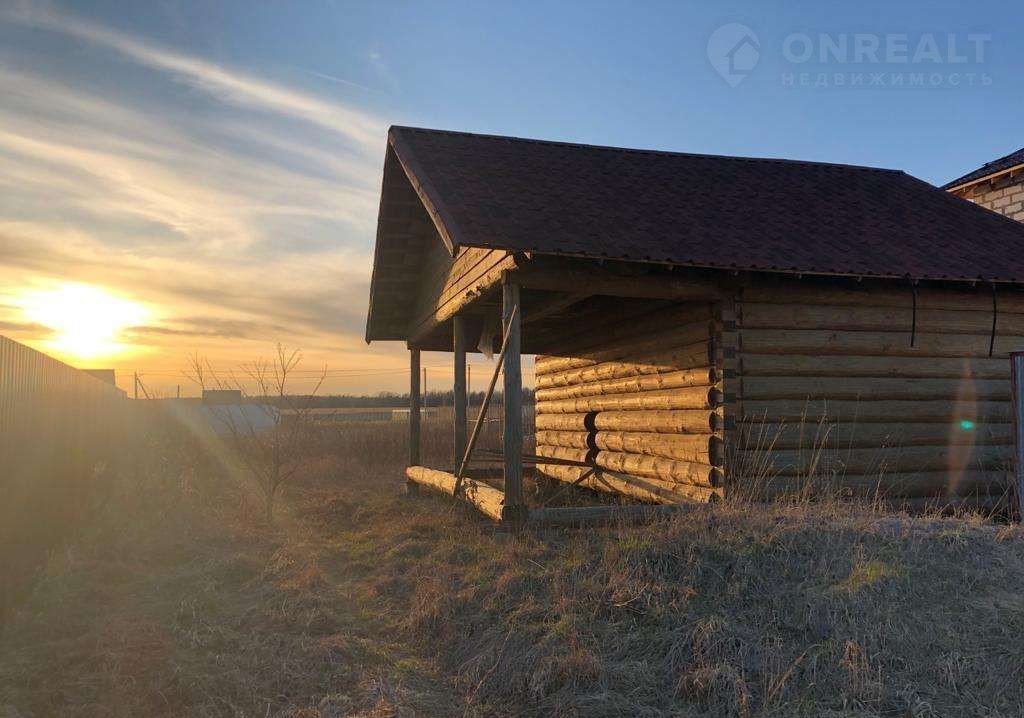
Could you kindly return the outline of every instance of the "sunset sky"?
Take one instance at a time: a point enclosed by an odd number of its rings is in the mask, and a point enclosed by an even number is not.
[[[362,339],[386,129],[394,123],[604,144],[726,154],[780,156],[896,167],[938,184],[1024,144],[1019,125],[1024,47],[1015,37],[1024,13],[1000,5],[937,3],[923,20],[919,8],[891,8],[896,4],[768,3],[570,4],[492,3],[8,2],[0,2],[0,332],[82,367],[115,367],[125,389],[136,370],[156,392],[193,391],[180,374],[195,352],[223,370],[272,351],[275,341],[304,349],[307,370],[326,364],[332,372],[326,391],[358,393],[405,389],[406,354],[400,344],[365,345]],[[791,72],[913,71],[899,57],[870,68],[837,61],[796,65],[780,50],[789,34],[909,34],[912,49],[923,25],[942,42],[938,86],[802,86]],[[721,80],[709,59],[709,36],[725,23],[743,23],[758,36],[761,61],[737,87]],[[433,389],[450,387],[449,357],[428,355]],[[984,35],[984,56],[959,61],[968,33]],[[949,82],[949,72],[965,68],[987,76],[987,83]],[[474,388],[484,385],[485,361],[475,356]],[[959,51],[945,46],[947,35],[959,33]]]

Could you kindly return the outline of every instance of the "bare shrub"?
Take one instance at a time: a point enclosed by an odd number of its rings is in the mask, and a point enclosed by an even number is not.
[[[211,407],[211,412],[264,499],[265,520],[272,522],[275,502],[282,487],[296,477],[306,458],[306,444],[313,422],[312,398],[318,393],[326,376],[326,366],[321,372],[312,391],[300,396],[289,393],[289,383],[302,359],[300,350],[287,348],[278,343],[274,360],[258,359],[241,367],[242,378],[233,374],[221,375],[214,371],[208,362],[197,356],[192,357],[189,378],[204,390],[213,389],[238,391],[246,403],[240,406]],[[254,388],[251,393],[246,387],[246,379]],[[255,406],[255,412],[246,408]]]

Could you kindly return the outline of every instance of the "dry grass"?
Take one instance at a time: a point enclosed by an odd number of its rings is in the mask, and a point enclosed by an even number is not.
[[[760,508],[731,503],[689,512],[657,525],[588,532],[504,535],[463,507],[431,495],[402,497],[403,426],[344,424],[312,435],[305,479],[285,494],[279,523],[269,530],[226,466],[166,434],[148,445],[141,483],[121,484],[87,533],[49,559],[29,598],[6,624],[0,645],[0,715],[42,716],[501,716],[505,715],[766,716],[999,716],[1024,714],[1024,649],[1017,638],[1024,629],[1024,534],[976,519],[909,519],[833,502]],[[426,426],[427,461],[446,462],[447,427]]]

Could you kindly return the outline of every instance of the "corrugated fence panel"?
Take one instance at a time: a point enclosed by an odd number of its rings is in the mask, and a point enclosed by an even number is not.
[[[33,566],[41,553],[62,539],[83,517],[94,478],[101,467],[111,461],[122,429],[127,402],[124,391],[7,337],[0,336],[0,521],[0,588],[0,609],[0,616],[20,575]]]

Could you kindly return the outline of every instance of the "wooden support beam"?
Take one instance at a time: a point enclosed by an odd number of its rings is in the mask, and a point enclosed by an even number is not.
[[[409,466],[419,465],[420,459],[420,406],[421,402],[420,387],[420,349],[410,349],[410,402],[409,425]],[[411,492],[415,492],[417,486],[410,481],[406,486]]]
[[[592,295],[586,291],[581,293],[572,293],[556,297],[532,309],[523,316],[522,323],[524,325],[536,322],[542,319],[545,319],[589,298]]]
[[[506,337],[503,371],[504,415],[504,435],[503,440],[505,491],[504,517],[519,521],[526,518],[522,479],[523,475],[521,458],[523,439],[521,357],[520,352],[521,339],[520,324],[520,287],[506,278],[503,287],[502,319]]]
[[[471,457],[485,420],[498,376],[502,369],[508,347],[508,338],[509,332],[507,328],[503,335],[502,346],[488,387],[485,393],[475,425],[456,473],[455,494],[457,495],[461,487],[462,478],[465,474],[466,468]],[[518,307],[514,314],[518,315]]]
[[[482,482],[464,477],[461,481],[462,488],[458,497],[464,500],[492,519],[501,521],[503,514],[504,494],[499,490]],[[420,466],[411,466],[406,469],[406,474],[411,484],[429,487],[451,496],[455,495],[456,478],[453,474]]]
[[[461,461],[464,455],[467,441],[467,369],[466,360],[467,334],[466,321],[464,317],[456,315],[453,320],[453,358],[454,368],[453,401],[453,469],[457,472],[461,465]]]
[[[546,261],[550,258],[537,258],[532,262],[516,269],[514,276],[516,283],[524,288],[541,290],[636,298],[705,301],[713,301],[721,294],[718,285],[714,280],[697,277],[676,277],[664,273],[628,275],[619,274],[601,267],[594,262],[582,263],[567,263]]]
[[[1024,521],[1024,352],[1012,352],[1011,357],[1011,369],[1014,442],[1014,460],[1016,499],[1016,508],[1018,512],[1018,521]]]

